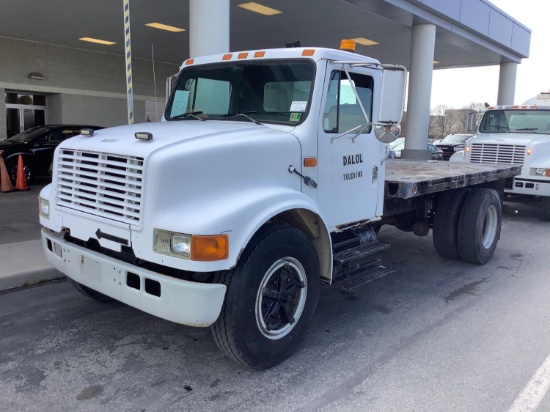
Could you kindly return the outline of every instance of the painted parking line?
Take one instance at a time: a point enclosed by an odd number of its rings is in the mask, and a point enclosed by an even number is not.
[[[536,410],[544,397],[550,386],[550,355],[549,355],[527,384],[508,411],[509,412],[528,412]]]

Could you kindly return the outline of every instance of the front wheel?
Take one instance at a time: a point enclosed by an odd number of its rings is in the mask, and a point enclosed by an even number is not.
[[[8,173],[9,176],[13,184],[17,183],[18,164],[17,160],[14,159],[7,162],[6,166]],[[33,175],[32,169],[31,168],[28,164],[24,164],[24,174],[26,182],[26,183],[30,183],[32,179]]]
[[[228,288],[220,316],[211,328],[214,339],[221,350],[232,359],[254,368],[263,369],[276,365],[286,359],[297,349],[309,326],[317,303],[320,285],[320,269],[317,254],[311,240],[301,231],[291,226],[271,224],[264,227],[252,240],[234,270],[220,273],[216,281],[226,284]]]

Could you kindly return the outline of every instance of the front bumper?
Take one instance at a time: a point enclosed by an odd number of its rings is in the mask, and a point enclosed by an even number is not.
[[[84,248],[67,241],[59,234],[44,228],[41,232],[44,251],[49,262],[60,271],[72,279],[92,289],[133,307],[158,317],[174,322],[197,327],[206,327],[214,323],[219,316],[224,299],[226,286],[222,284],[205,284],[178,279],[135,266]]]
[[[511,189],[506,189],[505,192],[509,194],[520,195],[526,195],[537,196],[550,197],[550,182],[535,179],[527,178],[515,177]]]

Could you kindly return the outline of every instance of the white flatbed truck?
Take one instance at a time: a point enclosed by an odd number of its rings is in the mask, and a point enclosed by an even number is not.
[[[388,246],[377,241],[377,229],[385,223],[424,236],[432,229],[436,251],[442,256],[482,265],[491,258],[501,233],[501,198],[505,185],[520,169],[509,165],[481,165],[387,160],[387,143],[395,138],[389,131],[402,119],[406,73],[403,67],[381,65],[377,60],[347,52],[318,48],[295,48],[239,52],[185,60],[165,112],[164,121],[89,131],[61,143],[55,154],[52,183],[40,192],[40,218],[44,250],[49,261],[83,294],[101,301],[117,300],[166,320],[197,327],[210,327],[218,347],[232,359],[255,368],[268,368],[291,356],[304,337],[316,308],[321,282],[350,290],[393,272],[372,255]]]

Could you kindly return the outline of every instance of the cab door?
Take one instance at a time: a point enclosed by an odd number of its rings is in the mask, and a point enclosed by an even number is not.
[[[323,101],[320,115],[322,120],[318,130],[318,162],[319,166],[318,185],[318,202],[329,227],[333,229],[376,217],[382,213],[382,207],[378,205],[379,197],[383,196],[383,161],[385,157],[385,145],[380,143],[374,136],[373,126],[368,125],[358,100],[360,100],[370,122],[373,118],[373,109],[378,102],[374,88],[380,81],[381,74],[379,70],[346,66],[351,82],[342,64],[328,64]]]

